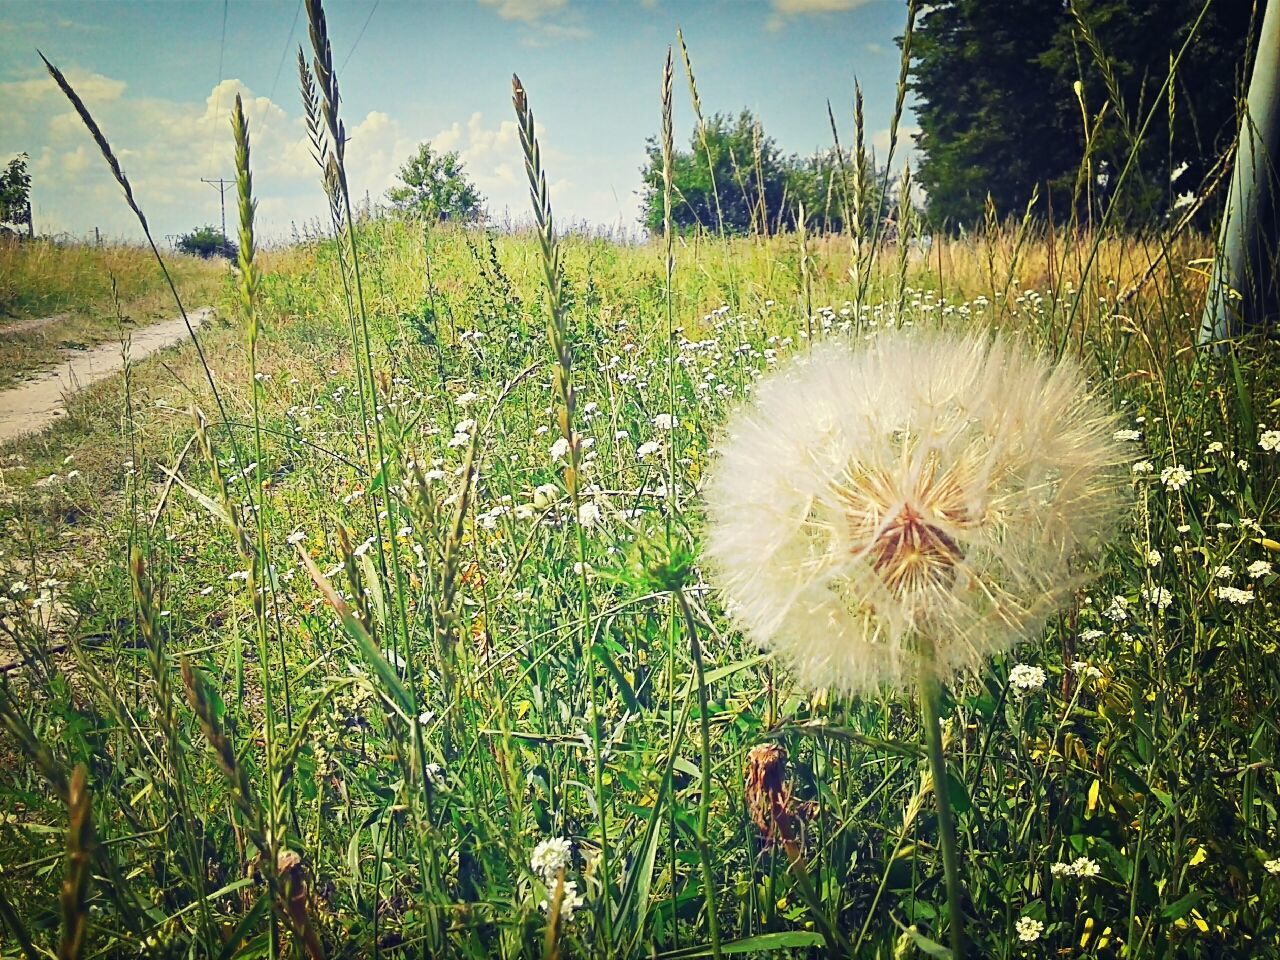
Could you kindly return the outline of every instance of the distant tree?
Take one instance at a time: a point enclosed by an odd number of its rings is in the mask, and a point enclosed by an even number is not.
[[[31,225],[30,189],[31,178],[27,170],[28,156],[23,152],[10,161],[4,171],[0,173],[0,227],[16,233]]]
[[[1067,0],[937,0],[927,3],[912,40],[912,80],[923,160],[918,171],[934,221],[969,225],[982,218],[988,194],[1000,216],[1020,215],[1035,196],[1034,213],[1061,219],[1099,209],[1099,199],[1117,199],[1119,213],[1131,223],[1149,223],[1166,216],[1180,191],[1195,189],[1206,170],[1230,144],[1254,11],[1249,1],[1210,3],[1194,39],[1178,66],[1171,98],[1159,95],[1170,68],[1205,6],[1202,0]],[[1101,117],[1086,165],[1081,103],[1074,86],[1078,82],[1091,127]],[[1115,195],[1119,172],[1126,166],[1134,143],[1141,141],[1122,194]],[[1170,175],[1185,164],[1177,183]]]
[[[434,220],[473,221],[480,217],[483,198],[465,174],[458,152],[435,153],[428,142],[422,142],[415,154],[400,168],[399,177],[404,186],[394,187],[387,191],[387,198],[400,210]]]
[[[184,235],[178,241],[176,245],[180,252],[209,259],[216,257],[222,257],[229,260],[234,260],[238,254],[237,245],[223,234],[221,230],[208,224]]]
[[[833,149],[807,158],[783,154],[749,110],[734,116],[719,113],[707,119],[703,131],[694,130],[687,151],[677,148],[672,159],[673,184],[672,223],[677,230],[699,229],[730,234],[770,233],[795,227],[799,208],[803,205],[807,224],[814,229],[843,231],[853,195],[854,165],[848,156],[838,158]],[[642,223],[652,233],[662,232],[664,219],[663,159],[658,141],[651,137],[646,144],[647,161],[642,170]],[[864,191],[867,197],[879,198],[879,189]],[[862,206],[869,217],[872,205],[868,202]]]

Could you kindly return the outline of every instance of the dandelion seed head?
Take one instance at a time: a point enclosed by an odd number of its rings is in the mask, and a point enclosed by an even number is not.
[[[1126,458],[1111,415],[1090,393],[1077,366],[1050,364],[1001,339],[889,332],[857,346],[827,343],[760,382],[752,402],[731,419],[707,484],[707,566],[744,631],[760,645],[780,651],[806,686],[855,692],[910,683],[924,658],[942,676],[973,666],[1037,631],[1083,577],[1074,560],[1083,547],[1111,532],[1120,510]]]

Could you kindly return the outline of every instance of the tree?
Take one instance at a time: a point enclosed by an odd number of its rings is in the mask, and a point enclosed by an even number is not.
[[[1171,66],[1204,8],[1203,0],[1067,0],[937,0],[928,4],[912,38],[912,89],[917,98],[918,143],[924,155],[918,176],[928,196],[928,212],[935,223],[970,224],[982,219],[988,194],[1000,216],[1019,215],[1030,205],[1037,216],[1088,216],[1116,199],[1118,214],[1132,224],[1153,223],[1168,215],[1181,192],[1193,189],[1231,140],[1252,17],[1250,2],[1211,3],[1175,74],[1172,97],[1160,95]],[[1119,172],[1130,165],[1122,195],[1115,195]],[[1087,159],[1082,104],[1091,129]]]
[[[0,176],[0,227],[16,233],[23,227],[30,228],[31,222],[30,189],[31,179],[27,170],[28,156],[23,152],[11,160]]]
[[[237,245],[223,234],[220,229],[210,225],[206,225],[184,235],[177,242],[177,249],[183,253],[209,259],[216,257],[222,257],[229,260],[234,260],[238,254]]]
[[[458,153],[454,151],[439,154],[433,151],[429,142],[422,142],[415,154],[400,168],[399,177],[404,186],[394,187],[387,191],[387,198],[400,210],[434,220],[475,221],[481,216],[482,196],[466,176]]]
[[[837,157],[834,148],[807,158],[783,154],[750,111],[745,110],[734,116],[719,113],[709,118],[701,131],[694,130],[687,150],[676,149],[672,159],[672,225],[679,230],[701,229],[731,234],[768,233],[795,228],[799,207],[804,205],[806,224],[813,229],[843,231],[854,190],[854,164],[849,157]],[[650,232],[661,233],[664,222],[663,158],[655,137],[646,142],[647,161],[643,169],[642,222]],[[881,182],[875,181],[876,190],[865,190],[864,197],[879,200]],[[870,219],[871,202],[863,205]]]

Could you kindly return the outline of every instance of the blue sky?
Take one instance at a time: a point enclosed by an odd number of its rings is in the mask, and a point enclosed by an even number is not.
[[[661,64],[678,25],[684,28],[705,112],[752,109],[784,150],[805,153],[830,144],[825,101],[831,99],[846,143],[852,138],[851,101],[855,75],[866,93],[868,130],[883,152],[895,93],[899,57],[894,42],[905,21],[905,0],[453,0],[423,4],[396,0],[330,0],[326,7],[344,101],[353,189],[378,199],[395,180],[396,168],[422,139],[459,152],[495,215],[525,216],[527,199],[510,101],[510,75],[520,73],[538,122],[557,218],[634,226],[645,138],[658,130]],[[41,69],[36,47],[67,73],[105,129],[158,233],[176,233],[218,218],[218,194],[199,178],[232,175],[228,110],[237,91],[246,97],[255,147],[254,164],[263,233],[279,238],[325,209],[306,147],[297,93],[296,48],[308,38],[300,0],[106,0],[74,2],[0,0],[0,90],[7,118],[0,126],[0,159],[23,150],[31,155],[36,226],[43,231],[138,236],[95,149]],[[677,74],[676,137],[687,142],[694,121],[682,72]]]

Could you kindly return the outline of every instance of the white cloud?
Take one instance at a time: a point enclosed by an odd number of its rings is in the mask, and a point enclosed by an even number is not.
[[[566,6],[566,0],[479,0],[483,5],[497,7],[499,15],[505,20],[515,20],[527,23],[533,23],[561,10]]]
[[[302,117],[268,98],[256,95],[237,79],[225,80],[201,99],[185,100],[132,96],[123,83],[101,75],[68,70],[68,75],[111,143],[158,240],[207,223],[219,223],[219,193],[200,178],[234,177],[233,145],[229,119],[236,94],[241,94],[249,122],[259,230],[265,241],[289,238],[292,225],[327,219],[327,207]],[[11,105],[0,128],[0,162],[23,150],[30,154],[36,229],[43,233],[69,233],[83,238],[99,227],[105,236],[138,238],[141,233],[99,151],[79,119],[53,83],[36,77],[0,83],[0,94]],[[478,111],[426,137],[389,112],[373,111],[362,117],[348,116],[347,166],[353,200],[383,202],[386,190],[397,182],[398,169],[425,139],[438,150],[456,150],[495,219],[527,220],[529,211],[528,189],[517,125],[513,120],[489,120]],[[593,161],[565,154],[548,145],[545,128],[538,126],[558,221],[565,223],[585,217],[602,224],[633,219],[637,208],[629,182],[602,189],[610,180]],[[228,232],[235,230],[234,192],[226,190]]]
[[[874,0],[772,0],[773,9],[782,15],[799,15],[815,13],[824,13],[849,11],[876,1]]]

